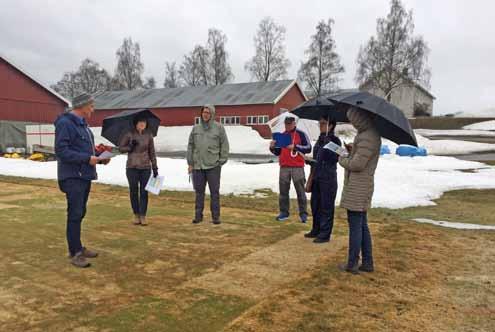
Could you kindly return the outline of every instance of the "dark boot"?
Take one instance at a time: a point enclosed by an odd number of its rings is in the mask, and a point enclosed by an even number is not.
[[[349,264],[343,263],[338,265],[338,269],[343,272],[347,272],[355,275],[359,274],[358,264],[357,263],[352,266],[347,265]]]
[[[364,265],[364,264],[358,267],[359,271],[366,272],[374,272],[374,268],[373,265]]]
[[[202,222],[204,220],[197,218],[196,218],[192,220],[193,225],[194,224],[198,224]]]
[[[98,253],[94,251],[88,249],[84,247],[83,246],[82,255],[86,258],[96,258],[98,255]]]
[[[221,222],[219,219],[214,219],[213,222],[213,224],[217,225],[222,223]]]
[[[310,232],[304,234],[304,237],[307,238],[316,238],[317,236],[318,235],[314,233],[310,231]]]
[[[329,239],[328,238],[324,238],[316,237],[313,241],[313,243],[325,243],[329,242]]]
[[[86,268],[90,266],[90,264],[83,255],[82,251],[74,255],[70,260],[72,265],[73,265],[80,268]]]

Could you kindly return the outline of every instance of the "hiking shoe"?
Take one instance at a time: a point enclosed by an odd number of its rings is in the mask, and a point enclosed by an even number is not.
[[[83,248],[81,252],[83,257],[86,258],[96,258],[98,255],[98,253],[94,251],[88,249],[84,247]]]
[[[141,224],[141,220],[139,215],[136,214],[133,222],[134,225],[139,225]]]
[[[219,219],[214,219],[213,222],[213,224],[217,225],[222,223],[221,222]]]
[[[359,266],[358,270],[364,272],[370,272],[368,273],[374,272],[374,268],[373,265],[366,265],[362,264],[364,265]]]
[[[77,267],[82,268],[86,268],[90,266],[91,265],[86,259],[83,255],[83,252],[81,251],[74,255],[70,260],[71,264]]]
[[[140,220],[141,226],[147,226],[148,224],[146,220],[146,217],[144,216],[140,216]]]
[[[305,233],[304,236],[306,238],[316,238],[317,236],[318,235],[312,232],[307,232],[309,233]]]
[[[308,218],[308,215],[305,213],[304,213],[300,215],[300,219],[301,223],[306,223]]]
[[[200,219],[195,218],[195,219],[192,220],[193,225],[194,224],[198,224],[202,222],[204,220]]]
[[[359,274],[358,267],[358,266],[356,263],[355,265],[351,267],[347,264],[346,263],[342,263],[337,266],[339,270],[343,272],[347,272],[355,275]]]
[[[276,218],[276,221],[283,221],[288,220],[289,216],[289,215],[284,213],[280,213]]]
[[[316,237],[313,241],[313,243],[326,243],[330,241],[328,238],[322,238]]]

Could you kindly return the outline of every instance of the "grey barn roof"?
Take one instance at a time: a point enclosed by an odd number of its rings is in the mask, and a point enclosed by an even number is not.
[[[174,88],[170,88],[139,90],[111,91],[103,92],[95,96],[95,109],[99,110],[110,109],[164,108],[181,107],[198,107],[207,104],[221,105],[225,106],[238,105],[269,104],[275,104],[283,97],[292,86],[297,84],[295,80],[280,80],[282,81],[260,82],[232,84],[227,84],[215,86],[209,86]]]

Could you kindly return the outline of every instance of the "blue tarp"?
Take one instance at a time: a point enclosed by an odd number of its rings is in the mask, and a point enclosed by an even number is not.
[[[380,149],[380,155],[391,154],[391,153],[390,149],[388,145],[382,145]]]
[[[427,150],[423,147],[417,147],[409,145],[399,145],[397,149],[396,150],[396,154],[400,156],[408,156],[412,157],[417,156],[427,156]]]

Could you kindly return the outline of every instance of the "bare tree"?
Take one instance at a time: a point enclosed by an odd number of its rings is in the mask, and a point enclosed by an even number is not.
[[[82,90],[89,93],[95,93],[99,91],[104,91],[110,89],[111,77],[105,69],[101,68],[99,64],[88,58],[83,60],[76,75]]]
[[[336,51],[336,47],[335,42],[332,36],[332,26],[334,22],[331,18],[327,22],[323,21],[319,22],[316,28],[316,33],[311,38],[311,44],[305,53],[308,55],[308,59],[302,63],[298,73],[299,79],[304,82],[307,88],[312,90],[317,97],[322,94],[329,93],[336,90],[340,75],[344,72],[344,68],[340,62],[340,58]]]
[[[116,80],[122,88],[129,90],[140,88],[144,85],[141,77],[144,70],[144,66],[140,57],[140,47],[138,42],[134,43],[130,37],[124,39],[123,43],[116,53],[117,61],[118,61],[115,74]]]
[[[86,57],[82,62],[77,71],[73,72],[66,72],[61,80],[51,87],[62,95],[68,98],[72,98],[83,92],[94,93],[107,90],[110,88],[111,78],[107,71],[101,67],[98,63]]]
[[[184,82],[187,86],[201,86],[208,85],[211,79],[209,63],[210,62],[210,58],[208,50],[204,47],[200,45],[196,45],[192,52],[188,55],[184,56],[184,60],[179,71],[179,76]]]
[[[223,84],[234,78],[230,66],[227,61],[228,57],[228,54],[225,49],[225,45],[227,41],[226,35],[222,31],[213,28],[208,30],[208,37],[207,48],[209,52],[210,58],[210,63],[211,83],[215,85]]]
[[[176,88],[180,86],[179,79],[179,73],[175,62],[170,63],[166,61],[165,66],[165,74],[164,87],[167,88]]]
[[[60,81],[53,85],[51,85],[51,88],[66,98],[71,99],[83,92],[79,83],[77,76],[74,72],[66,72]]]
[[[275,80],[287,77],[287,70],[290,65],[290,61],[285,57],[285,44],[284,46],[286,28],[281,25],[277,25],[271,17],[266,17],[260,22],[257,34],[254,38],[255,48],[255,54],[253,58],[245,64],[245,68],[256,80],[263,81],[268,81]]]
[[[427,62],[429,49],[422,36],[413,36],[414,27],[412,10],[407,13],[400,0],[391,0],[391,6],[390,11],[386,18],[378,18],[377,23],[376,37],[371,37],[365,46],[361,46],[357,60],[358,67],[356,77],[356,81],[361,84],[371,84],[372,87],[382,91],[389,101],[391,100],[391,92],[402,85],[413,83],[421,83],[428,88],[431,75]]]
[[[156,88],[156,81],[154,77],[146,77],[145,79],[145,83],[143,84],[143,88],[146,89],[152,89]]]

